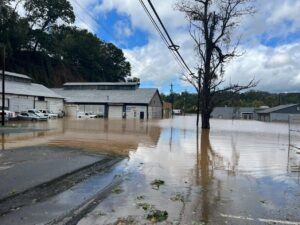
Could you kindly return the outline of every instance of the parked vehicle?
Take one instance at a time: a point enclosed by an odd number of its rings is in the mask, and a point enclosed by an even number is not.
[[[43,120],[47,120],[49,118],[43,114],[45,113],[43,113],[38,110],[34,109],[30,109],[29,111],[28,109],[28,112],[36,115],[40,117],[42,121]]]
[[[51,112],[53,111],[45,110],[41,110],[41,111],[44,115],[45,116],[49,118],[50,119],[58,118],[58,114]]]
[[[104,114],[105,113],[101,112],[96,114],[96,118],[104,118]]]
[[[47,117],[36,115],[38,114],[27,112],[21,112],[18,116],[17,118],[20,120],[35,121],[47,121]]]
[[[96,115],[90,112],[89,113],[87,112],[78,112],[77,114],[77,118],[96,118]]]
[[[9,119],[10,118],[16,118],[16,116],[17,116],[15,112],[11,111],[5,110],[5,112]],[[2,114],[2,111],[1,112]]]
[[[15,119],[17,117],[16,113],[12,111],[4,110],[5,121],[7,121],[11,119]],[[0,108],[0,121],[2,121],[2,111]]]
[[[36,109],[29,109],[28,112],[31,113],[36,114],[36,115],[44,117],[45,116],[44,113],[43,113]]]

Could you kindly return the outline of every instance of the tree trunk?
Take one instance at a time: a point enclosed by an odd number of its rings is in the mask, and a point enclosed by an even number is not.
[[[210,124],[209,119],[210,121],[210,117],[211,109],[210,111],[211,100],[210,91],[208,87],[207,80],[203,81],[205,82],[203,86],[203,90],[201,94],[202,94],[202,106],[201,113],[202,125],[202,129],[210,129]]]
[[[208,113],[203,113],[201,114],[202,124],[202,129],[210,129],[210,114]]]
[[[199,125],[199,121],[200,111],[200,103],[201,95],[200,97],[200,92],[198,89],[197,98],[197,120],[196,125],[198,130]]]

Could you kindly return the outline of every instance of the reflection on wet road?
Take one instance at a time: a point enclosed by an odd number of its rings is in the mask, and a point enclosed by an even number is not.
[[[195,117],[189,116],[159,121],[107,120],[56,120],[46,123],[26,124],[33,129],[45,129],[28,133],[8,134],[2,134],[2,149],[7,151],[24,146],[45,146],[69,149],[77,149],[91,155],[103,154],[118,155],[128,157],[118,166],[122,171],[124,178],[119,191],[112,192],[95,207],[78,220],[79,225],[112,224],[147,224],[152,222],[146,218],[155,210],[168,211],[167,220],[161,223],[166,224],[300,224],[300,216],[298,212],[300,208],[300,177],[299,172],[292,172],[300,166],[300,155],[295,153],[300,144],[300,138],[293,136],[289,144],[288,125],[283,123],[268,123],[252,121],[213,120],[211,131],[196,131],[195,126]],[[165,181],[159,188],[155,188],[150,184],[155,180]],[[0,152],[0,168],[9,170],[10,165],[5,165]]]

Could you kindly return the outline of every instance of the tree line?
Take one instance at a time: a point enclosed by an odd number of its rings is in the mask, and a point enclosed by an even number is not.
[[[131,76],[131,68],[130,64],[126,59],[121,49],[117,48],[114,44],[104,42],[95,35],[88,31],[74,26],[75,16],[72,6],[68,0],[5,0],[1,0],[0,5],[0,42],[6,46],[6,70],[29,75],[37,82],[44,84],[51,87],[60,86],[65,82],[72,81],[102,82],[104,81],[109,82],[124,81],[126,77]],[[17,9],[21,4],[25,12],[20,15]]]
[[[249,91],[244,93],[228,92],[223,92],[216,95],[214,107],[222,107],[226,106],[231,107],[253,107],[258,108],[262,106],[274,107],[278,105],[289,104],[293,104],[300,103],[300,93],[272,93],[261,91]],[[174,101],[174,109],[180,109],[188,113],[197,113],[197,94],[195,93],[181,92],[183,93],[173,93]],[[172,98],[171,94],[167,95],[162,94],[163,100],[167,102],[172,102]]]

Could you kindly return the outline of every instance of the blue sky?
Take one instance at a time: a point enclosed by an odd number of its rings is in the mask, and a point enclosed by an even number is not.
[[[253,2],[257,12],[253,15],[243,19],[236,33],[244,35],[239,49],[246,54],[227,64],[225,76],[226,82],[239,83],[245,83],[254,77],[260,82],[256,89],[274,92],[300,92],[300,64],[298,63],[300,55],[300,18],[298,14],[300,10],[300,1],[290,0],[258,0]],[[181,80],[182,71],[150,22],[138,0],[70,0],[77,16],[76,25],[80,27],[88,29],[104,40],[112,42],[122,49],[132,66],[132,75],[141,78],[141,87],[157,87],[166,94],[170,91],[170,84],[174,83],[174,90],[180,92],[185,90],[194,91],[193,87]],[[188,24],[183,14],[174,9],[176,0],[152,0],[175,43],[181,46],[180,50],[190,68],[194,69],[197,65],[197,58],[194,51],[194,43],[186,30]]]

